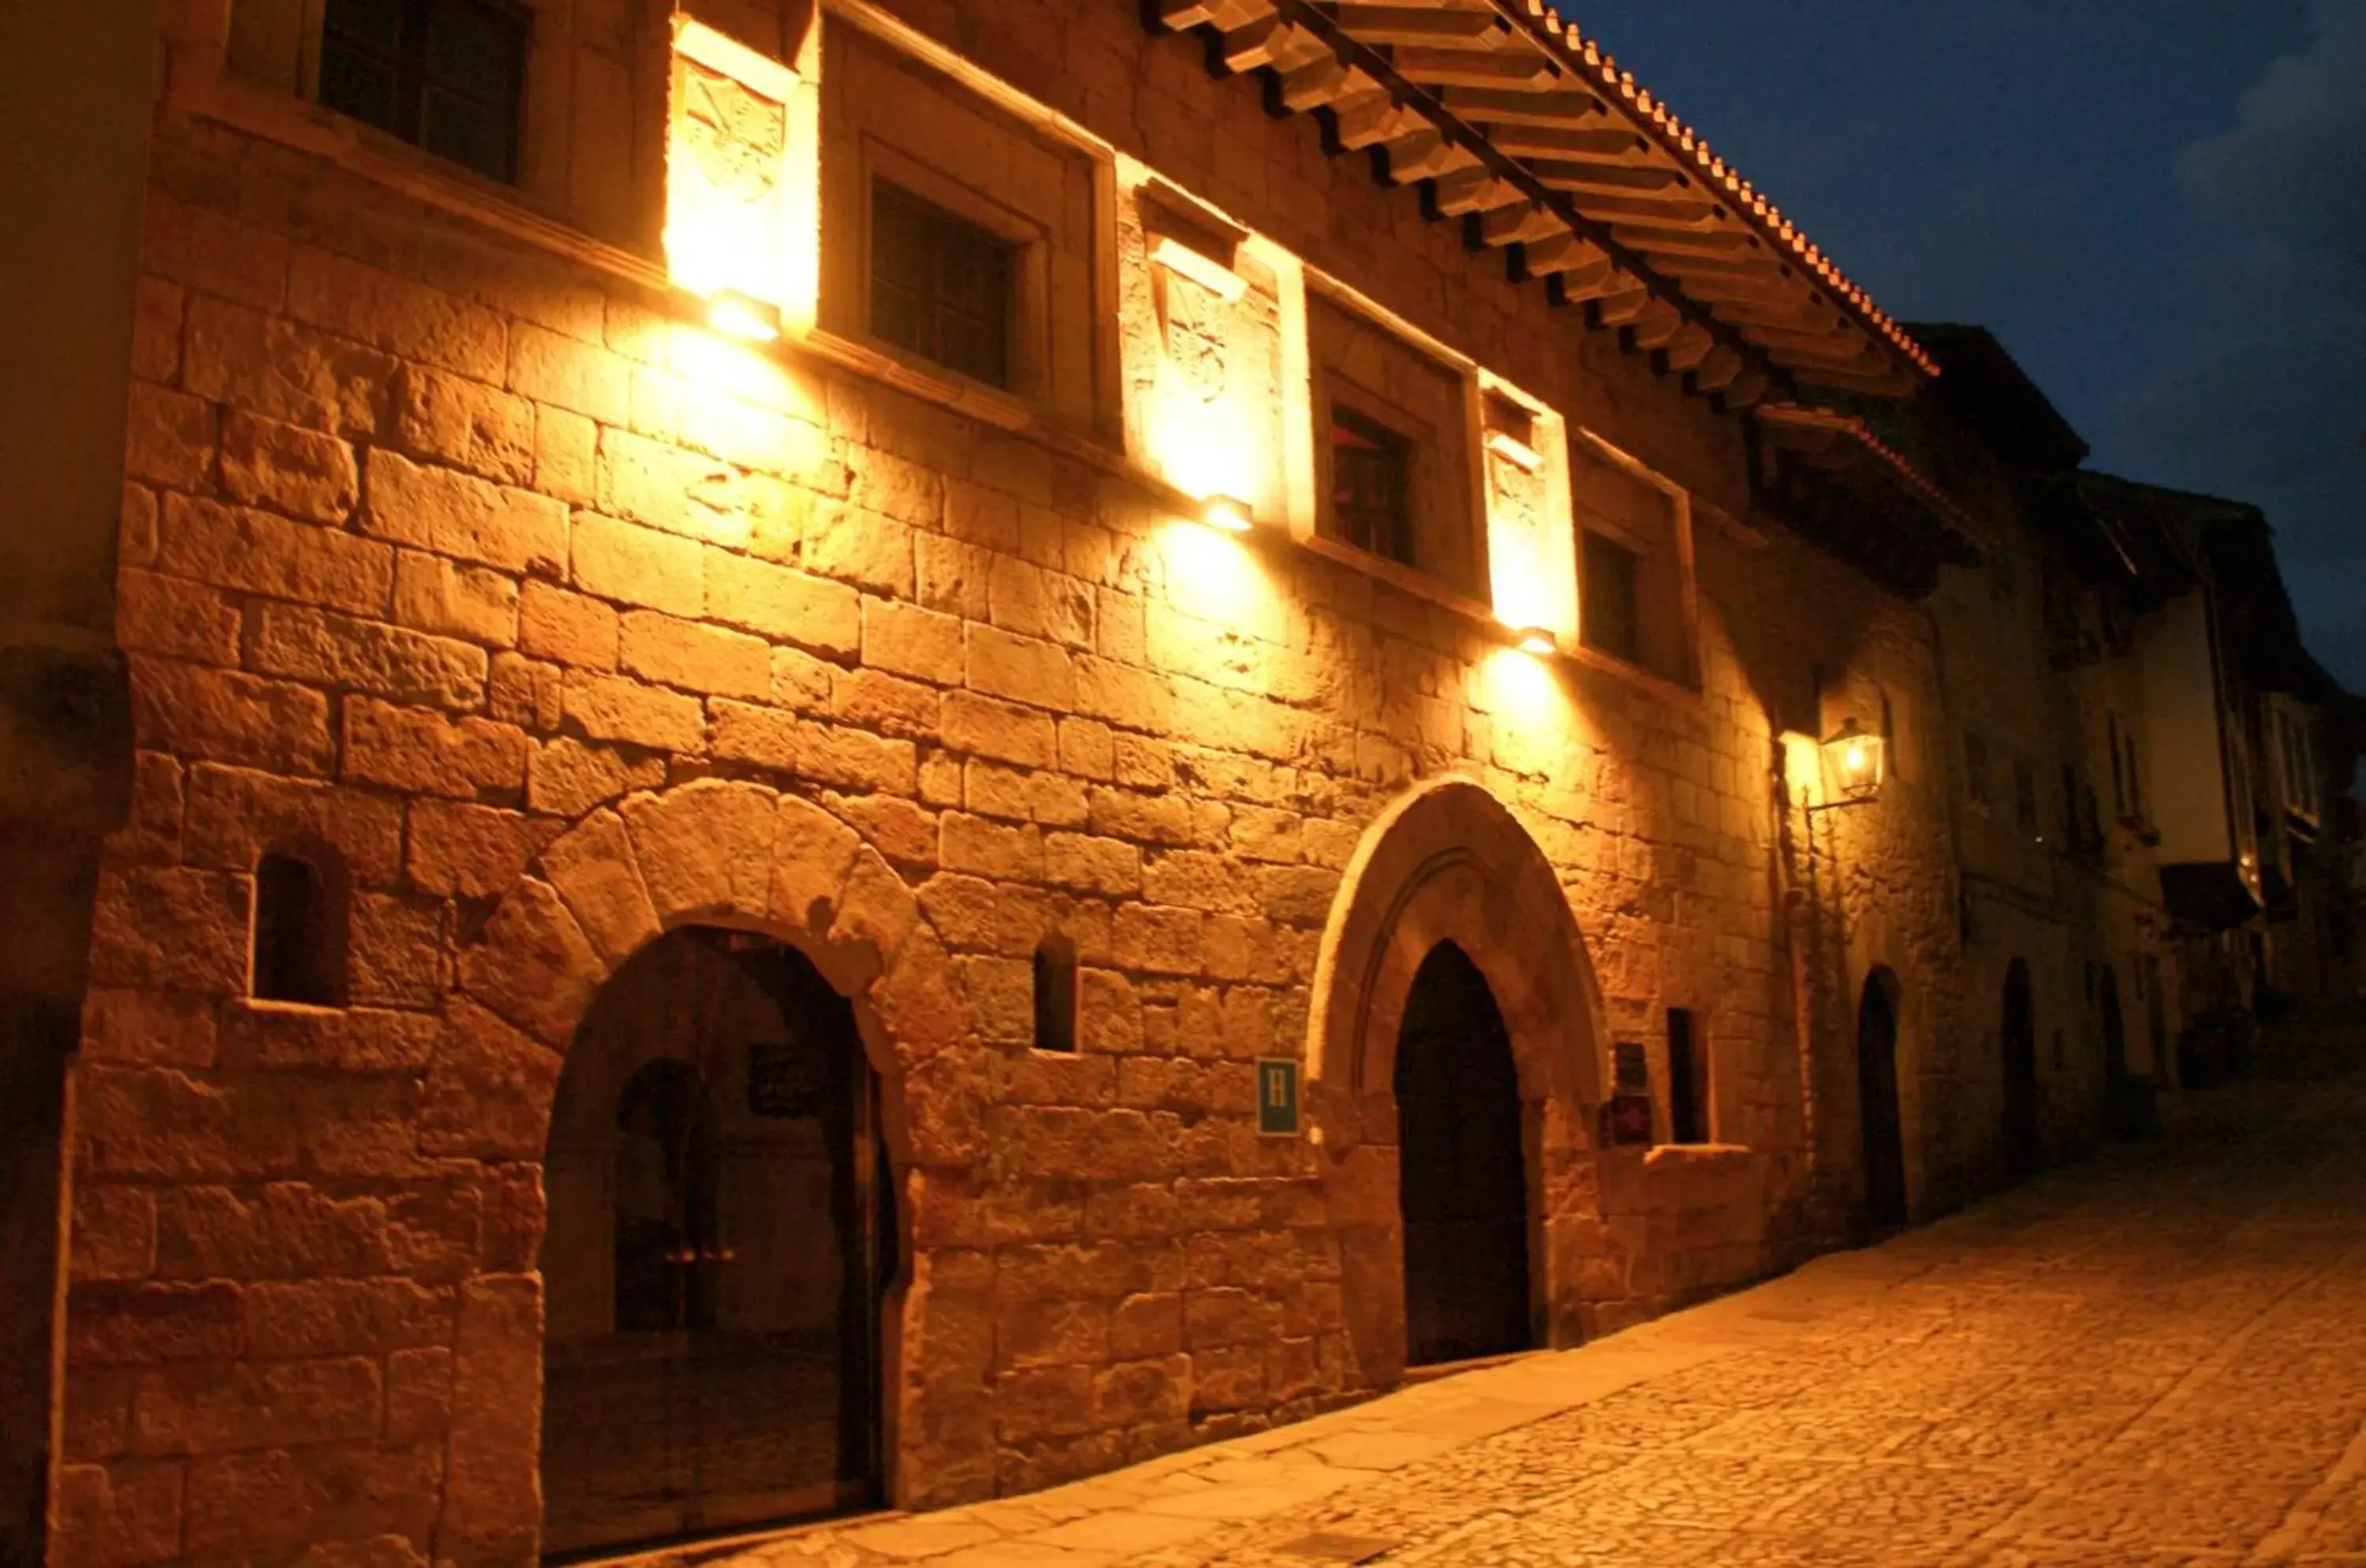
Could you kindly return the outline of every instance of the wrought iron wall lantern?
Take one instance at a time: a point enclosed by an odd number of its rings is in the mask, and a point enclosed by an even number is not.
[[[1878,796],[1886,776],[1886,739],[1882,736],[1865,733],[1853,716],[1844,721],[1841,728],[1820,743],[1819,751],[1823,777],[1823,800],[1807,807],[1811,811],[1870,803]]]

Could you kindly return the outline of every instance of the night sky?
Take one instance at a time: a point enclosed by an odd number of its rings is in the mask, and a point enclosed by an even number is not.
[[[2090,465],[2127,477],[2246,500],[2265,509],[2311,649],[2355,692],[2366,686],[2366,0],[1557,0],[1564,11],[1700,132],[1895,317],[1986,324],[2094,448]]]

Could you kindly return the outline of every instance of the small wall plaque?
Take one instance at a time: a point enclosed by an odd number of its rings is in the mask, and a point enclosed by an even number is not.
[[[1265,1136],[1294,1136],[1300,1132],[1298,1061],[1291,1058],[1260,1058],[1256,1061],[1258,1132]]]

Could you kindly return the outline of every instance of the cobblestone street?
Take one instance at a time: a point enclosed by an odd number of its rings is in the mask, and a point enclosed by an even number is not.
[[[2161,1143],[2115,1150],[1876,1248],[1822,1258],[1780,1280],[1583,1348],[1431,1382],[1311,1423],[1214,1445],[1051,1492],[931,1515],[850,1523],[751,1547],[736,1564],[1028,1568],[1346,1562],[1516,1564],[1977,1564],[1994,1568],[2366,1562],[2366,1083],[2249,1084],[2186,1099]]]

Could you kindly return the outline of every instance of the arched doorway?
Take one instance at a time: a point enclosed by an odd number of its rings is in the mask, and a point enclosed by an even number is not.
[[[585,1012],[558,1084],[546,1168],[545,1551],[562,1554],[703,1534],[871,1505],[880,1497],[879,1302],[894,1266],[877,1131],[878,1095],[848,1002],[794,948],[741,932],[688,927],[656,939],[619,967]]]
[[[2001,1133],[2005,1168],[2010,1178],[2017,1179],[2035,1172],[2040,1161],[2039,1076],[2037,1035],[2030,976],[2026,962],[2016,956],[2010,964],[2004,984],[2000,1036],[2003,1102]]]
[[[1441,941],[1422,962],[1406,999],[1392,1073],[1398,1118],[1408,1365],[1432,1364],[1527,1348],[1532,1342],[1527,1192],[1519,1083],[1506,1027],[1484,976],[1459,945]]]
[[[1864,987],[1857,1024],[1858,1081],[1865,1190],[1865,1218],[1874,1227],[1900,1226],[1908,1218],[1902,1119],[1897,1064],[1897,981],[1885,967],[1869,976]]]

